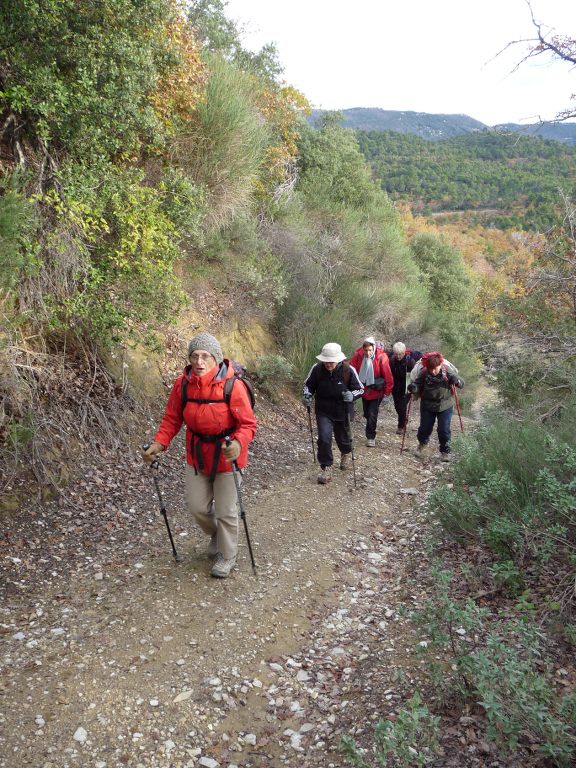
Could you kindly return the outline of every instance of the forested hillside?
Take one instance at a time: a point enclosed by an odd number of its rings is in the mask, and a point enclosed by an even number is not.
[[[107,564],[118,569],[115,611],[139,605],[140,562],[132,569],[131,552],[147,553],[144,537],[120,552],[126,518],[141,533],[132,505],[144,482],[129,475],[165,403],[166,391],[186,363],[187,340],[200,329],[216,334],[225,350],[250,368],[267,442],[253,463],[266,501],[271,547],[279,537],[293,559],[277,562],[270,579],[294,578],[294,590],[268,613],[292,627],[293,604],[321,578],[342,583],[355,601],[356,591],[314,548],[314,537],[331,547],[330,524],[321,516],[327,508],[347,530],[387,549],[390,536],[403,554],[418,539],[431,597],[410,611],[418,586],[402,576],[403,615],[365,615],[357,631],[376,633],[380,665],[389,667],[386,620],[411,622],[418,647],[401,649],[394,672],[403,690],[383,688],[395,709],[375,726],[363,720],[338,742],[327,720],[302,765],[353,765],[464,765],[437,745],[439,730],[454,743],[454,728],[467,727],[466,766],[571,766],[576,756],[576,486],[576,267],[575,148],[535,138],[478,133],[432,143],[404,133],[347,130],[337,114],[325,113],[312,127],[306,97],[285,81],[274,45],[250,52],[221,0],[5,0],[0,6],[0,525],[6,528],[0,564],[11,570],[0,640],[10,644],[3,659],[23,679],[11,688],[26,704],[10,716],[39,724],[29,680],[40,686],[47,666],[34,660],[36,639],[25,642],[26,661],[13,650],[26,636],[10,613],[16,604],[28,632],[43,615],[31,581],[43,568],[55,582],[64,578],[66,557],[80,558],[92,581],[75,594],[75,608],[94,615],[95,699],[117,692],[116,664],[98,644],[107,631],[104,574],[90,552],[105,540]],[[278,513],[277,485],[293,486],[299,506],[310,503],[301,456],[292,443],[308,426],[300,399],[304,377],[325,342],[338,341],[349,356],[368,332],[389,345],[400,339],[418,350],[442,349],[466,382],[461,401],[467,431],[454,438],[454,461],[444,478],[433,458],[414,466],[418,486],[390,490],[399,477],[413,480],[389,434],[359,477],[362,497],[351,487],[309,507],[317,526],[297,553],[290,537],[301,508]],[[150,705],[116,755],[121,764],[160,766],[170,763],[173,703],[197,706],[191,685],[179,701],[170,681],[162,729],[156,698],[118,699],[118,713]],[[339,680],[350,698],[382,696],[375,678],[361,678],[366,653],[360,643],[353,667],[318,654],[324,688]],[[146,670],[173,612],[167,603],[162,632],[144,610],[124,675],[148,680]],[[374,554],[357,578],[368,596],[385,592],[401,572]],[[81,764],[68,748],[55,755],[33,730],[24,737],[46,766]],[[235,624],[215,608],[218,590],[187,603],[187,610],[214,608],[212,645]],[[76,635],[59,651],[48,645],[73,681],[94,659],[79,658]],[[229,601],[247,612],[251,643],[257,636],[250,609],[268,588],[265,578]],[[212,756],[200,763],[188,740],[182,748],[182,765],[219,766]],[[165,572],[149,553],[154,593],[165,588]],[[230,764],[258,765],[246,739]],[[194,563],[179,572],[187,588],[198,588]],[[207,663],[192,637],[187,648],[195,665]],[[239,675],[242,688],[233,716],[250,716]],[[379,516],[382,497],[401,534]],[[138,749],[143,727],[158,754]],[[184,657],[157,662],[168,677]],[[345,555],[355,562],[369,545],[362,541]],[[312,422],[305,447],[316,460]],[[54,707],[68,704],[57,681]],[[560,50],[572,55],[574,40],[562,38]],[[8,768],[22,764],[17,742]],[[133,632],[129,614],[115,632]],[[298,666],[297,683],[307,682],[306,664]],[[182,718],[183,740],[197,737]],[[214,680],[217,669],[202,669],[203,680]],[[19,515],[26,508],[28,527],[21,533]],[[82,691],[76,700],[96,717]],[[413,405],[413,440],[420,413]],[[424,506],[413,516],[409,498]],[[197,730],[211,731],[203,714]],[[49,610],[60,610],[57,591]],[[308,743],[305,730],[293,743]]]
[[[343,127],[365,131],[390,131],[411,134],[430,140],[441,140],[470,133],[487,132],[496,132],[549,139],[571,145],[576,144],[576,123],[566,121],[568,116],[561,121],[527,124],[508,123],[489,126],[465,114],[435,114],[423,112],[388,110],[377,108],[358,107],[339,110]],[[309,119],[313,123],[322,118],[326,110],[313,110]]]
[[[372,166],[375,176],[392,199],[409,201],[416,212],[425,214],[451,211],[478,213],[472,219],[488,226],[521,228],[539,231],[547,229],[557,220],[561,208],[558,193],[559,188],[569,196],[574,194],[576,162],[576,148],[538,138],[490,132],[476,133],[435,142],[429,142],[414,135],[393,132],[359,131],[357,135],[360,148]]]

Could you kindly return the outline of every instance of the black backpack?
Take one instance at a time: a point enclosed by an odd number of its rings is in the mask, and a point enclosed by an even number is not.
[[[247,371],[246,366],[235,361],[229,361],[234,371],[234,376],[226,380],[224,385],[223,400],[229,406],[233,388],[237,380],[241,380],[247,391],[252,409],[254,410],[255,406],[255,394],[254,385],[247,375]],[[187,393],[188,383],[186,376],[184,376],[182,382],[182,411],[188,402],[208,403],[221,402],[221,400],[214,400],[193,398],[189,398]]]

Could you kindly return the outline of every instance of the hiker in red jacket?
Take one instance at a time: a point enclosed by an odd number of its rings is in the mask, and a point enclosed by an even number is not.
[[[223,357],[222,349],[217,339],[208,333],[202,331],[189,342],[188,355],[190,363],[176,380],[169,397],[164,416],[154,440],[143,456],[145,463],[151,463],[156,455],[167,449],[170,443],[180,430],[182,424],[186,423],[186,494],[188,509],[202,530],[211,537],[208,547],[208,557],[215,560],[210,575],[220,578],[227,578],[236,562],[238,542],[238,527],[237,492],[232,471],[232,462],[242,469],[247,463],[249,445],[255,436],[257,425],[247,390],[241,380],[235,380],[228,402],[225,398],[225,383],[235,375],[231,362]],[[225,437],[231,438],[230,445],[225,444]]]
[[[384,350],[378,347],[374,337],[368,336],[363,341],[362,347],[356,350],[350,361],[350,365],[357,370],[360,381],[364,387],[362,398],[363,414],[366,421],[366,447],[374,447],[375,443],[379,408],[383,399],[389,396],[393,388],[393,379],[387,355]]]

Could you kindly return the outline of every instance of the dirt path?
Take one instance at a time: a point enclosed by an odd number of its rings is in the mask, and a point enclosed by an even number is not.
[[[360,741],[377,718],[393,713],[413,691],[415,670],[411,651],[420,638],[398,609],[417,606],[425,597],[426,527],[417,508],[432,480],[446,469],[433,456],[423,463],[407,452],[400,456],[393,413],[382,411],[376,449],[365,448],[361,418],[354,425],[357,488],[351,472],[337,471],[329,486],[317,485],[307,422],[272,409],[260,414],[261,426],[243,493],[259,575],[253,576],[242,531],[239,566],[227,581],[211,579],[203,541],[182,512],[180,451],[172,447],[161,481],[182,562],[174,564],[150,479],[138,456],[107,458],[81,468],[84,478],[59,500],[25,510],[4,523],[6,538],[2,553],[2,712],[0,724],[0,765],[6,768],[88,766],[97,768],[205,766],[344,766],[338,742],[353,726]],[[447,757],[442,765],[464,765]],[[413,432],[406,445],[416,445]]]

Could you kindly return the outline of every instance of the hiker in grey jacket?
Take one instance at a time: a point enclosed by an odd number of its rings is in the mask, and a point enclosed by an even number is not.
[[[450,461],[450,444],[451,434],[450,425],[455,398],[454,387],[462,388],[465,382],[459,377],[457,369],[444,359],[440,352],[429,352],[424,355],[420,365],[411,372],[412,380],[407,389],[412,395],[413,399],[421,399],[420,414],[420,423],[417,433],[418,444],[417,453],[422,453],[428,443],[436,421],[440,452],[442,461]]]
[[[317,456],[321,469],[317,483],[325,484],[331,481],[333,460],[332,443],[333,434],[341,454],[340,469],[344,470],[349,468],[352,448],[350,425],[350,411],[353,401],[362,396],[363,387],[354,368],[345,362],[345,357],[338,343],[326,343],[317,357],[318,363],[313,365],[304,384],[303,403],[305,407],[310,408],[314,397],[318,438],[317,442],[318,450]]]

